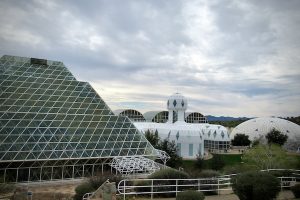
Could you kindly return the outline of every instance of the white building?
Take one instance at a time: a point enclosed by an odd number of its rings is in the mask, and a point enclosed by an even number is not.
[[[257,118],[251,119],[240,124],[233,129],[230,135],[232,139],[233,139],[236,134],[243,134],[248,135],[251,141],[255,140],[259,140],[264,143],[266,143],[267,142],[265,136],[273,129],[275,129],[288,136],[287,142],[284,144],[284,148],[288,149],[289,150],[296,151],[300,149],[300,126],[294,123],[284,119],[272,117],[260,117],[262,118]]]
[[[171,141],[175,141],[179,149],[178,154],[184,158],[188,159],[192,159],[196,158],[197,154],[204,155],[208,151],[227,151],[230,146],[230,137],[228,132],[226,128],[220,125],[215,125],[207,123],[206,117],[200,118],[198,113],[198,115],[192,115],[198,117],[193,121],[197,121],[197,123],[187,123],[186,121],[190,122],[194,120],[188,120],[187,117],[186,110],[188,105],[187,100],[184,96],[178,93],[173,94],[175,95],[170,96],[167,102],[168,115],[167,120],[159,120],[164,123],[151,122],[151,120],[145,120],[150,122],[144,122],[140,120],[135,120],[134,124],[138,129],[144,133],[147,131],[155,132],[157,131],[161,139],[168,139]],[[153,115],[152,117],[153,119],[156,113],[161,114],[165,113],[164,115],[166,119],[166,115],[165,111],[157,112],[147,112],[145,118],[147,119],[149,114]]]

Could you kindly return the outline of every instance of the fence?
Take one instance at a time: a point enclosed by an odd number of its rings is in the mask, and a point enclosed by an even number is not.
[[[204,178],[200,179],[126,179],[119,182],[118,186],[118,190],[119,194],[124,196],[124,200],[127,195],[150,195],[152,200],[155,194],[167,194],[174,193],[177,197],[177,193],[186,190],[194,190],[206,192],[210,191],[213,192],[219,192],[223,190],[231,190],[231,185],[230,178]]]
[[[125,200],[127,195],[150,195],[152,200],[156,194],[175,194],[177,196],[178,193],[186,190],[195,190],[203,192],[215,192],[219,194],[222,191],[232,191],[231,182],[231,178],[237,174],[231,174],[220,177],[212,178],[190,179],[125,179],[119,182],[117,190],[118,190],[119,195],[123,195],[124,199]],[[290,187],[296,184],[297,177],[278,177],[280,180],[280,185],[281,189],[285,188]],[[298,169],[294,171],[299,171]]]

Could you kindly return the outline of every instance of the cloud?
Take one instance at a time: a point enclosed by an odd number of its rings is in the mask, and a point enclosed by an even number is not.
[[[179,0],[153,1],[116,0],[108,1],[48,1],[35,0],[31,1],[0,1],[0,34],[1,54],[5,54],[61,60],[79,80],[90,82],[113,109],[135,106],[143,111],[165,109],[165,102],[168,96],[177,91],[181,92],[190,100],[189,109],[199,111],[207,114],[240,116],[268,116],[273,115],[288,116],[300,114],[300,96],[299,92],[300,72],[299,14],[300,2],[296,0],[286,1],[275,0],[253,1],[240,1],[228,0],[224,1],[206,0],[183,1]]]

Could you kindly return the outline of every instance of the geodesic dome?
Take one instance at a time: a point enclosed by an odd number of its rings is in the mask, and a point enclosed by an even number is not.
[[[259,139],[264,142],[266,142],[265,136],[270,132],[273,128],[288,136],[288,139],[284,146],[286,149],[293,150],[298,150],[300,147],[300,126],[294,123],[284,119],[271,117],[266,117],[262,118],[254,118],[240,124],[232,130],[231,135],[232,140],[236,134],[243,134],[248,135],[250,140],[252,141],[258,139]]]

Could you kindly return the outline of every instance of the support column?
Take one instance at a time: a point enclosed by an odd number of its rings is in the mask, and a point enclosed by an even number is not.
[[[42,179],[42,166],[40,169],[40,182]]]
[[[31,169],[29,166],[28,180],[26,181],[29,182],[30,181]]]
[[[168,110],[168,123],[173,123],[173,111],[172,110]]]
[[[18,177],[19,169],[17,168],[16,181],[15,180],[16,184],[18,181]]]
[[[4,180],[3,180],[5,184],[6,180],[6,168],[4,171]]]
[[[51,167],[51,182],[53,179],[53,167]]]
[[[85,165],[83,165],[82,177],[84,177]]]
[[[64,172],[63,174],[64,170],[64,167],[62,165],[62,172],[61,177],[63,181],[64,178]]]

